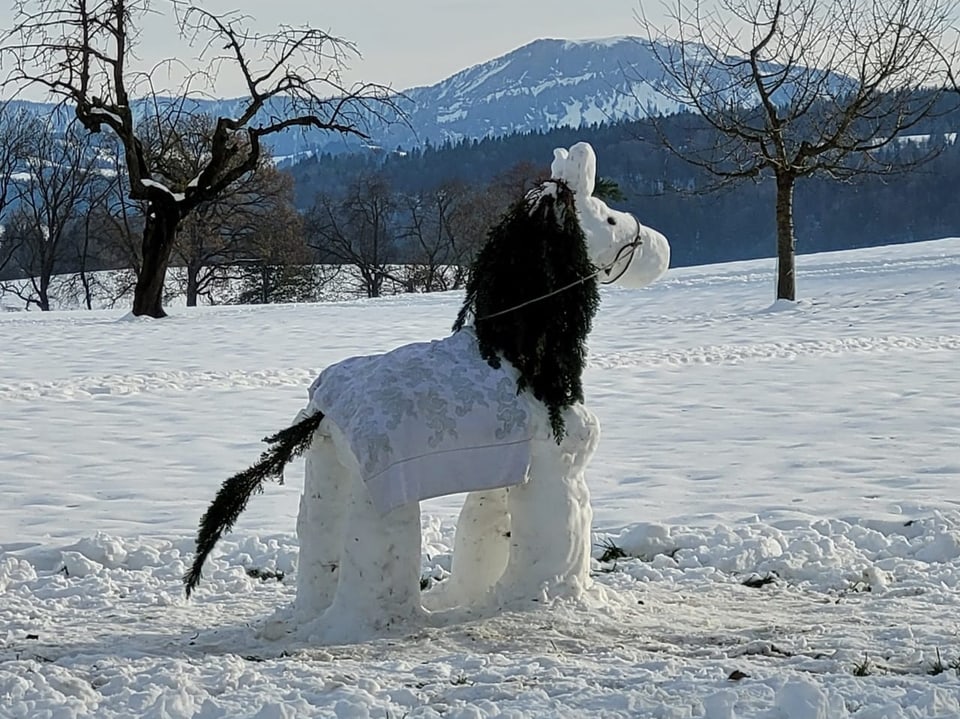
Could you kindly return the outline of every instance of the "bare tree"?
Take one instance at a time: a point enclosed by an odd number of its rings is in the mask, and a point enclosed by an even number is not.
[[[460,276],[456,278],[456,287],[465,282],[469,268],[475,255],[486,244],[488,230],[496,224],[502,215],[515,200],[549,177],[548,168],[529,162],[520,162],[510,167],[483,186],[469,186],[450,209],[449,220],[452,235],[455,239]]]
[[[242,304],[262,304],[278,302],[299,302],[316,301],[322,288],[334,282],[338,274],[338,268],[327,268],[314,264],[311,252],[304,242],[303,218],[290,203],[270,215],[268,222],[258,223],[255,232],[248,239],[249,256],[239,264],[240,291],[236,296],[236,301]]]
[[[122,143],[118,141],[112,147],[105,143],[99,147],[105,161],[104,174],[111,178],[100,204],[91,208],[94,216],[90,218],[92,230],[96,231],[103,265],[113,269],[124,269],[133,280],[127,290],[127,294],[132,295],[142,262],[142,239],[148,203],[130,198],[128,190],[129,183],[124,159]]]
[[[320,261],[353,266],[357,270],[361,291],[369,297],[379,297],[383,292],[385,281],[391,278],[391,266],[398,262],[393,226],[397,209],[396,200],[386,180],[378,175],[364,175],[355,179],[340,198],[320,192],[306,219],[307,244],[316,250]]]
[[[514,198],[507,198],[501,188],[492,183],[486,186],[468,186],[458,197],[458,201],[450,208],[448,222],[454,242],[454,263],[455,267],[452,288],[464,287],[469,275],[469,269],[476,255],[486,242],[488,229],[495,225],[498,219]]]
[[[25,157],[25,143],[28,136],[29,123],[25,121],[23,113],[12,111],[7,107],[8,103],[4,102],[0,104],[0,274],[14,257],[18,246],[11,234],[4,231],[5,216],[8,205],[17,193],[15,182],[16,173]]]
[[[955,0],[675,0],[666,26],[657,26],[641,15],[639,19],[668,81],[659,88],[667,97],[692,108],[711,131],[714,143],[677,142],[661,134],[668,147],[679,156],[719,178],[718,186],[734,181],[772,179],[776,184],[777,298],[795,300],[796,294],[793,192],[798,179],[819,173],[843,180],[866,173],[889,173],[907,168],[887,161],[895,154],[878,152],[935,112],[945,84],[944,43],[954,16]]]
[[[32,129],[25,145],[27,155],[23,163],[24,176],[20,181],[19,203],[7,230],[18,247],[16,253],[19,269],[29,282],[14,292],[29,305],[35,305],[44,312],[50,309],[50,282],[54,274],[67,271],[74,254],[72,245],[77,240],[82,216],[94,201],[98,176],[96,155],[92,153],[89,135],[72,128],[62,135],[40,117],[33,117],[29,124]]]
[[[109,282],[104,275],[94,274],[99,270],[115,270],[127,264],[118,260],[118,256],[125,256],[135,249],[134,233],[123,226],[130,220],[124,214],[128,204],[122,182],[122,176],[117,170],[116,156],[111,159],[111,165],[100,167],[94,182],[90,183],[86,208],[78,222],[76,241],[74,245],[76,272],[67,284],[73,288],[75,296],[88,309],[92,309],[95,293],[98,300],[105,300],[104,294],[122,277],[122,273],[112,272]],[[108,147],[100,146],[98,150],[101,159],[112,155]],[[128,248],[121,255],[117,249],[122,247]]]
[[[6,83],[43,88],[73,105],[78,119],[92,133],[110,129],[122,143],[131,199],[146,202],[146,220],[143,227],[141,259],[133,303],[133,314],[163,317],[163,282],[180,223],[202,203],[214,200],[258,165],[262,140],[285,129],[310,127],[350,135],[364,136],[361,128],[368,116],[396,107],[385,87],[367,84],[342,87],[339,73],[346,59],[356,52],[353,44],[317,29],[282,27],[272,34],[251,33],[237,13],[218,14],[193,4],[172,0],[166,5],[175,15],[181,34],[201,50],[201,59],[210,63],[208,72],[193,74],[175,100],[164,103],[148,88],[147,96],[155,101],[146,121],[135,118],[135,96],[150,76],[139,75],[129,66],[137,38],[148,29],[147,17],[159,3],[148,0],[18,0],[13,29],[6,34],[3,50],[14,71]],[[200,172],[181,185],[171,186],[158,179],[156,157],[146,151],[143,129],[152,123],[161,137],[176,129],[181,116],[189,113],[191,86],[203,78],[211,80],[225,63],[237,68],[248,91],[232,116],[218,116]]]
[[[466,202],[469,196],[469,189],[463,182],[455,181],[444,183],[430,191],[423,191],[398,199],[404,219],[398,232],[398,241],[404,245],[402,249],[405,261],[394,277],[409,292],[429,292],[459,289],[466,280],[466,268],[469,264],[473,253],[454,224],[455,214],[460,204]]]
[[[265,166],[246,178],[238,187],[216,202],[201,206],[193,215],[182,223],[175,248],[175,258],[183,267],[187,306],[195,306],[200,296],[211,298],[211,291],[247,274],[251,265],[269,265],[308,261],[307,249],[300,231],[301,219],[292,204],[292,181],[271,166]]]
[[[528,163],[518,163],[484,186],[472,186],[458,180],[445,182],[433,189],[398,199],[402,217],[398,233],[404,265],[396,273],[394,279],[408,291],[442,291],[460,288],[466,282],[468,270],[476,253],[484,245],[487,231],[513,201],[545,178],[546,173],[541,167]]]
[[[173,251],[173,261],[183,267],[187,306],[195,306],[200,296],[209,296],[212,290],[240,277],[242,267],[251,264],[295,258],[294,245],[300,245],[300,260],[305,260],[307,249],[299,232],[300,218],[294,207],[292,177],[275,169],[269,151],[262,147],[257,166],[223,191],[217,198],[199,204],[192,213],[181,221]],[[182,127],[156,139],[158,146],[149,150],[157,155],[156,166],[166,185],[185,185],[201,171],[215,126],[212,118],[199,114],[183,118]],[[276,242],[276,249],[269,246]]]

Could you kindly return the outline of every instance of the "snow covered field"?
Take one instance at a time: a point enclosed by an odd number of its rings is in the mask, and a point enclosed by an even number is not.
[[[584,385],[605,432],[591,470],[597,559],[611,543],[628,556],[596,564],[596,586],[587,600],[343,648],[296,645],[257,638],[256,623],[293,597],[298,552],[293,531],[303,466],[291,467],[286,486],[271,485],[250,507],[214,557],[194,600],[184,601],[181,584],[197,521],[222,480],[260,455],[260,438],[286,425],[304,403],[308,383],[328,362],[446,335],[462,299],[458,293],[315,305],[180,309],[164,321],[131,320],[120,312],[0,313],[0,717],[291,719],[295,717],[625,717],[810,719],[960,717],[960,268],[960,239],[799,258],[801,302],[771,305],[773,270],[771,261],[683,269],[644,291],[605,290]],[[424,575],[439,579],[448,568],[458,496],[424,503]]]

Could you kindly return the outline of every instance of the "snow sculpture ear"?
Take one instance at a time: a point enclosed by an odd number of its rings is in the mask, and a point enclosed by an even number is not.
[[[591,145],[585,142],[579,142],[571,147],[567,154],[564,178],[577,195],[582,198],[591,197],[595,187],[596,166],[597,162],[595,153]]]
[[[568,156],[568,151],[564,148],[556,148],[554,151],[554,159],[551,165],[551,179],[565,179],[564,175],[566,167],[566,163]]]

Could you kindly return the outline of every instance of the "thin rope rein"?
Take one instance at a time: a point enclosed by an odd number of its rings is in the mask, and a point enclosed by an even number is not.
[[[606,272],[608,279],[612,269],[620,260],[623,250],[629,248],[631,251],[626,263],[621,271],[614,277],[605,281],[601,281],[601,284],[606,285],[612,284],[622,278],[632,265],[634,259],[636,255],[636,250],[643,244],[640,238],[641,228],[640,222],[636,220],[635,216],[631,215],[637,224],[637,231],[634,240],[620,248],[612,261],[605,267],[600,269],[594,276],[602,272]]]
[[[547,299],[597,277],[604,272],[609,276],[612,270],[621,259],[622,254],[628,249],[631,253],[624,268],[612,279],[608,281],[602,281],[601,284],[608,285],[617,281],[625,274],[632,264],[637,250],[642,244],[640,237],[642,227],[635,217],[631,215],[637,223],[637,232],[634,240],[621,246],[611,262],[601,267],[597,271],[543,295],[531,299],[514,306],[480,317],[475,317],[473,322],[485,321],[523,308],[530,305]]]

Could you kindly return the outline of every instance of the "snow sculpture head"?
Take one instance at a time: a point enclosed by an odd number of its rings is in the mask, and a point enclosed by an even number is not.
[[[657,231],[643,225],[631,214],[613,210],[594,195],[597,161],[593,146],[581,141],[568,149],[559,148],[554,150],[554,159],[551,165],[551,178],[564,181],[574,193],[575,203],[592,261],[602,270],[600,281],[605,284],[614,283],[623,287],[638,288],[653,283],[668,270],[670,258],[670,247],[665,237]],[[635,241],[639,242],[632,251],[627,248]]]
[[[556,149],[551,169],[552,178],[515,202],[488,234],[488,240],[474,262],[465,300],[453,329],[458,331],[472,315],[481,354],[494,368],[505,358],[519,371],[518,391],[528,389],[549,409],[551,426],[558,443],[564,437],[562,410],[583,399],[581,377],[585,364],[587,335],[599,303],[598,282],[643,286],[662,276],[669,263],[669,246],[662,235],[641,225],[631,214],[611,210],[604,202],[592,196],[596,173],[596,157],[590,144],[580,142],[569,149]]]

